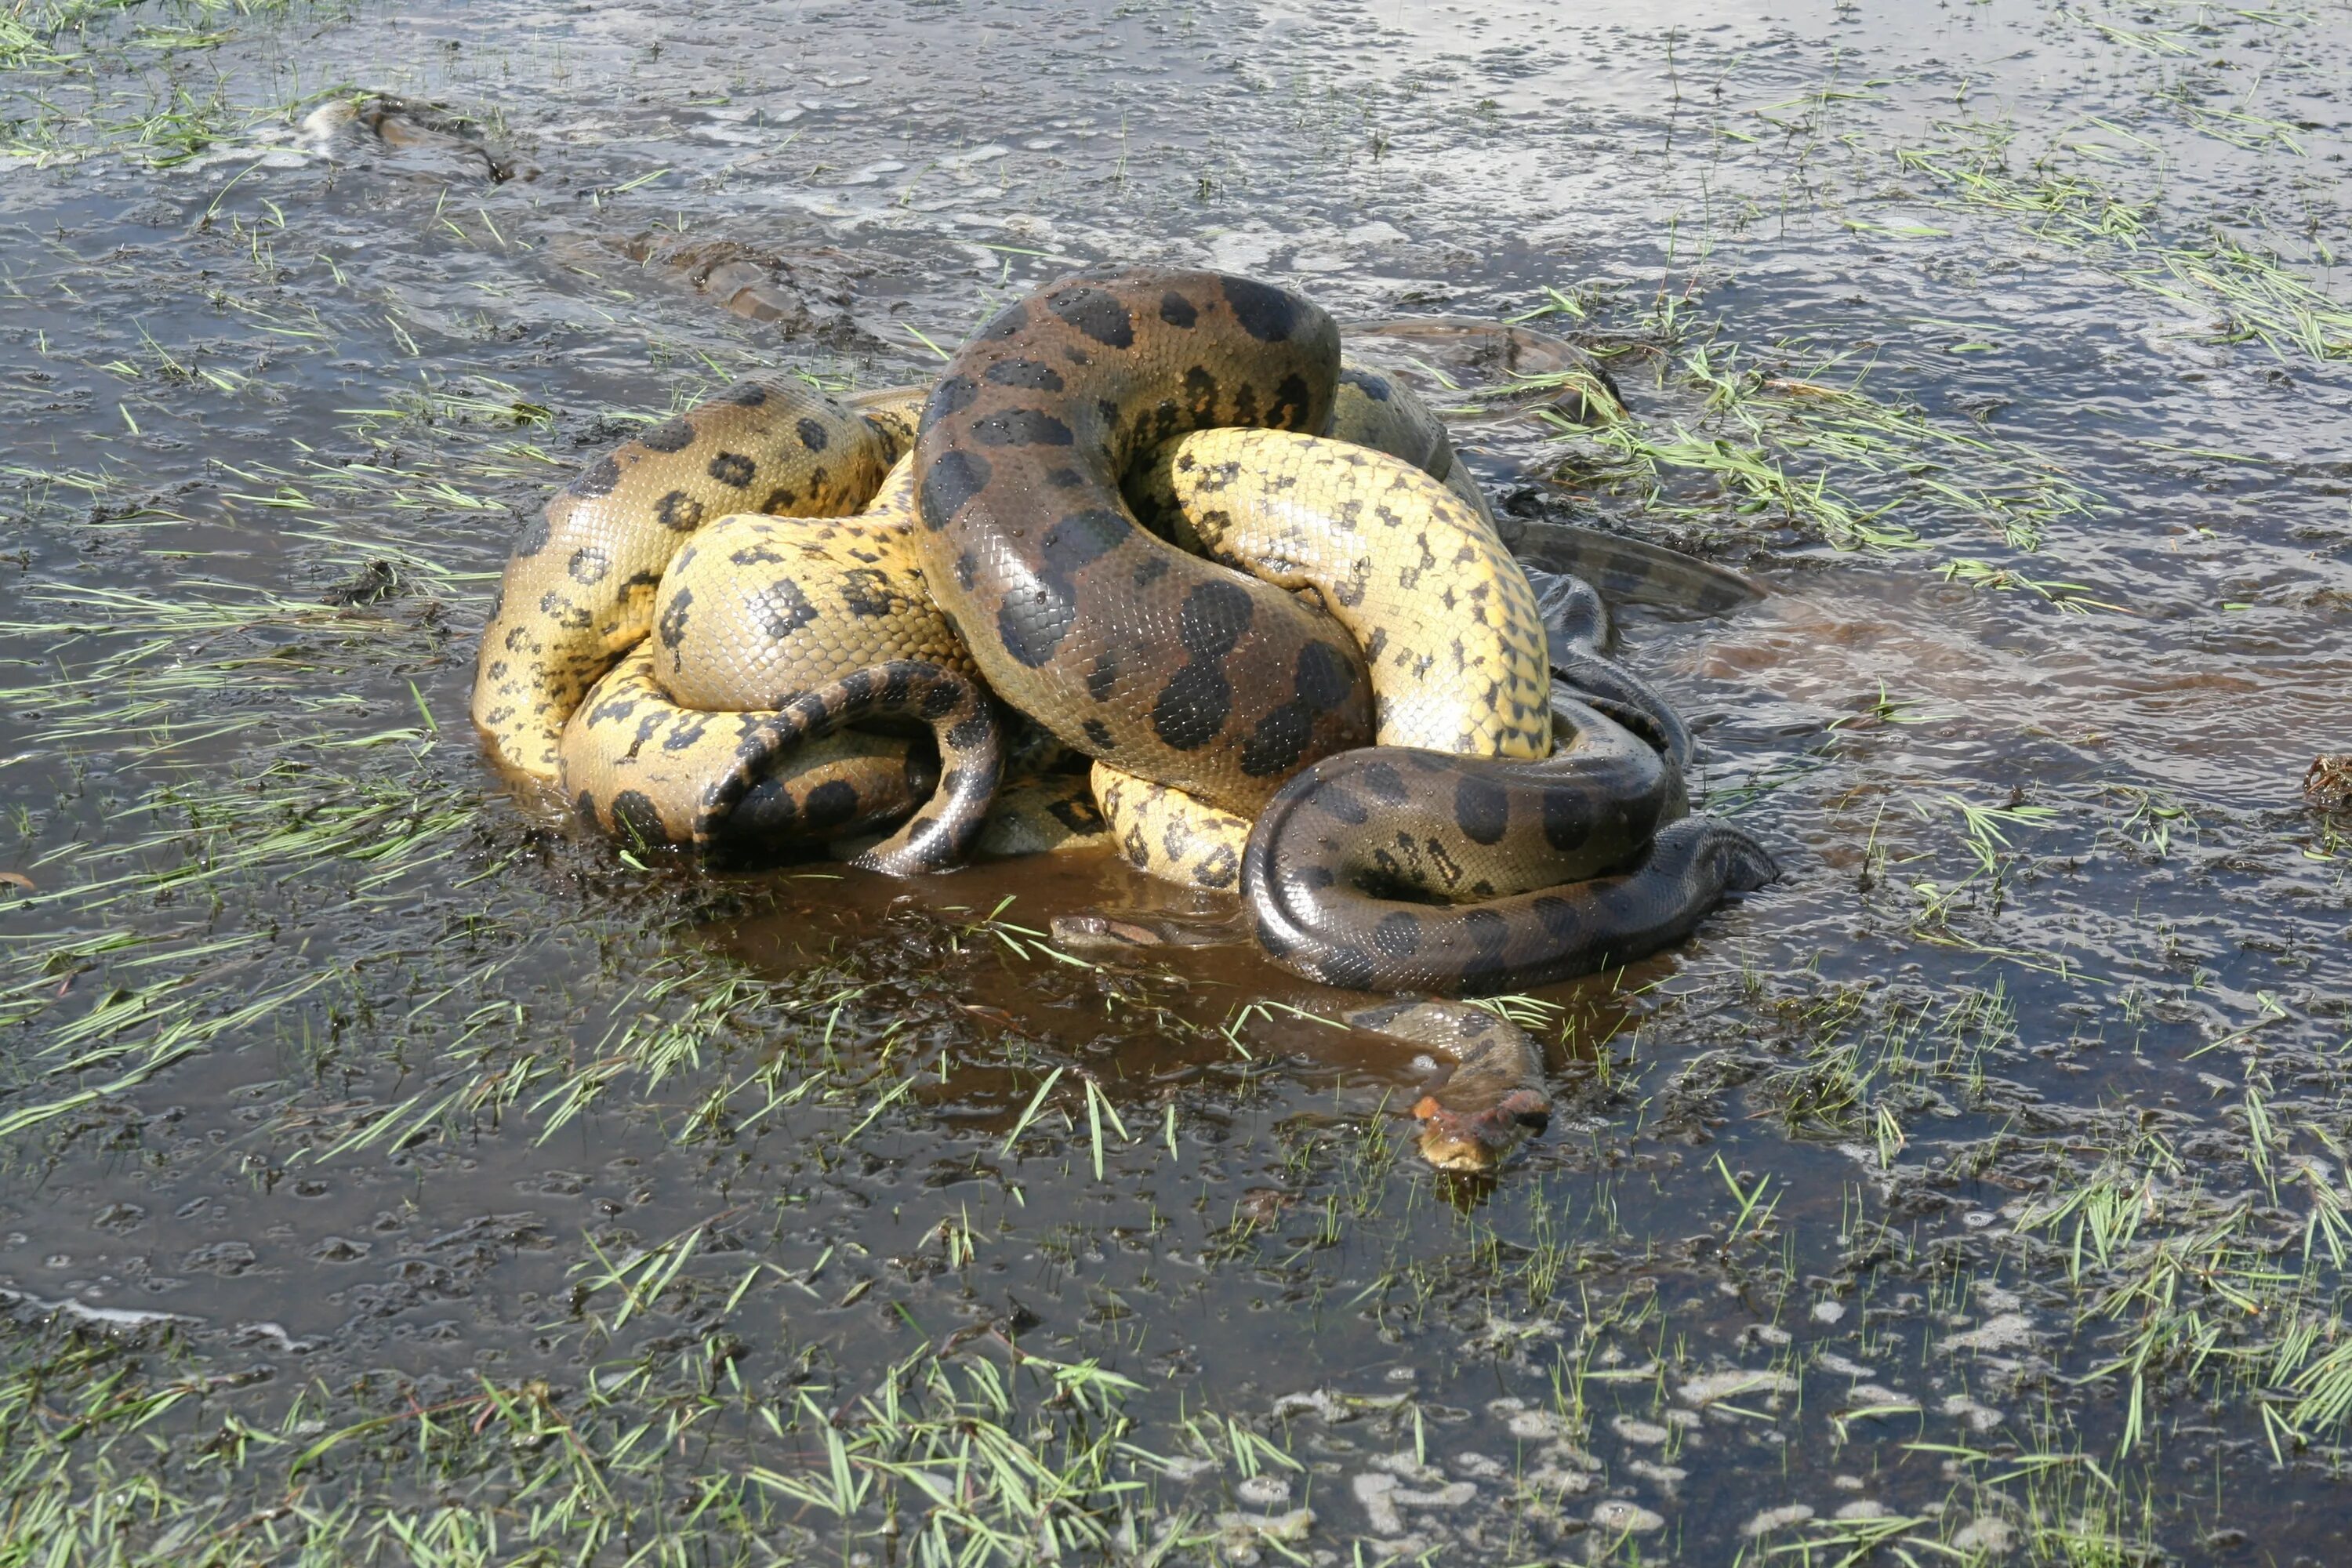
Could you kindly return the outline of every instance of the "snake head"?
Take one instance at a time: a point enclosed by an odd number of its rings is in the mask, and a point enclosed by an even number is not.
[[[1548,1098],[1538,1090],[1521,1089],[1511,1091],[1491,1108],[1475,1111],[1457,1110],[1441,1105],[1433,1097],[1425,1097],[1414,1105],[1412,1112],[1423,1124],[1418,1137],[1421,1154],[1435,1168],[1451,1172],[1486,1172],[1496,1168],[1517,1144],[1548,1128],[1550,1110]]]

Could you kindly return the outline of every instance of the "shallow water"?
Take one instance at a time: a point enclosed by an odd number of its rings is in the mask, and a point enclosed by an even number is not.
[[[2329,1562],[2347,1516],[2326,1357],[2342,1332],[2352,831],[2298,794],[2315,754],[2352,750],[2352,327],[2323,263],[2343,237],[2348,13],[2173,5],[1707,8],[1223,5],[1087,10],[952,2],[862,8],[347,5],[50,7],[8,51],[2,467],[19,489],[0,518],[0,867],[10,1068],[0,1219],[18,1520],[79,1500],[157,1552],[467,1554],[920,1555],[920,1494],[889,1538],[878,1490],[849,1521],[758,1475],[830,1476],[825,1438],[895,1443],[856,1402],[1025,1356],[1101,1365],[1136,1386],[1001,1418],[1041,1454],[1100,1430],[1139,1448],[1065,1513],[1183,1559],[1755,1562],[1781,1548],[1964,1560]],[[1437,1177],[1411,1154],[1412,1053],[1302,1016],[1345,1005],[1234,949],[1074,962],[1036,941],[1053,914],[1154,900],[1109,861],[997,866],[911,886],[825,867],[718,878],[573,838],[488,778],[465,721],[475,632],[509,534],[584,457],[741,371],[782,365],[860,386],[917,379],[993,308],[1073,265],[1112,258],[1216,265],[1285,281],[1360,325],[1407,315],[1519,316],[1605,353],[1633,411],[1632,444],[1465,413],[1455,433],[1507,513],[1568,518],[1675,544],[1751,574],[1767,596],[1727,618],[1621,606],[1622,654],[1678,700],[1702,737],[1706,795],[1771,841],[1790,874],[1666,956],[1515,1005],[1549,1037],[1554,1128],[1496,1178]],[[442,104],[522,174],[495,184],[478,158],[302,136],[316,95],[345,86]],[[105,1501],[134,1450],[173,1500]],[[1433,349],[1422,384],[1483,374]]]

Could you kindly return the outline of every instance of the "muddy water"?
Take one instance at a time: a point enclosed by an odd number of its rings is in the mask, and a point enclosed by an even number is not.
[[[1134,1442],[1197,1459],[1156,1476],[1142,1535],[1180,1516],[1210,1552],[1490,1562],[1612,1554],[1712,1563],[1810,1540],[1842,1557],[1875,1531],[1988,1555],[2328,1561],[2347,1510],[2325,1421],[2283,1448],[2257,1407],[2291,1408],[2299,1368],[2249,1351],[2241,1379],[2158,1357],[2137,1435],[2115,1363],[2136,1327],[2071,1230],[2014,1236],[2023,1205],[2127,1163],[2153,1237],[2200,1181],[2239,1230],[2194,1252],[2307,1263],[2310,1213],[2344,1194],[2339,1056],[2352,1024],[2352,830],[2305,807],[2296,785],[2316,752],[2352,750],[2352,473],[2341,321],[2294,336],[2195,281],[2197,247],[2342,242],[2346,14],[1971,5],[1933,10],[1233,5],[1087,10],[963,3],[869,6],[136,6],[51,34],[10,63],[0,463],[18,486],[0,530],[0,862],[12,1056],[0,1260],[19,1366],[101,1335],[148,1379],[205,1388],[155,1427],[193,1478],[226,1417],[308,1435],[537,1379],[576,1413],[635,1367],[647,1412],[729,1380],[745,1393],[633,1486],[823,1461],[797,1394],[839,1407],[964,1326],[1133,1377]],[[1070,962],[1036,942],[1053,914],[1164,900],[1099,858],[898,886],[822,867],[724,879],[576,841],[490,785],[464,731],[473,636],[509,532],[583,457],[741,370],[788,365],[842,385],[915,380],[989,310],[1071,265],[1116,258],[1225,266],[1302,288],[1348,320],[1523,314],[1611,356],[1640,430],[1772,453],[1787,495],[1670,468],[1654,496],[1589,437],[1465,414],[1456,434],[1506,510],[1660,539],[1749,573],[1766,597],[1723,618],[1622,606],[1622,654],[1681,701],[1703,740],[1705,793],[1774,843],[1790,874],[1668,956],[1532,1002],[1562,1114],[1500,1177],[1467,1184],[1416,1167],[1400,1118],[1427,1064],[1306,1016],[1341,1005],[1236,949]],[[339,84],[439,105],[496,154],[309,137],[299,119]],[[633,1530],[714,1534],[712,1553],[862,1550],[820,1511],[733,1536],[646,1504]],[[1265,1433],[1306,1468],[1254,1478],[1181,1431],[1204,1408]],[[1922,547],[1841,551],[1793,494],[1822,482]],[[2064,493],[2027,551],[1924,479],[2014,502]],[[2339,1272],[2322,1266],[2291,1306],[2198,1297],[2210,1320],[2332,1319]],[[688,1234],[698,1255],[633,1312],[605,1275]],[[1461,353],[1397,353],[1401,370],[1466,398],[1492,374]],[[1696,354],[1766,411],[1751,441],[1693,374]],[[1853,384],[1902,437],[1836,446]],[[307,1472],[315,1501],[374,1484],[358,1463]],[[289,1483],[266,1455],[236,1483],[267,1498]],[[488,1469],[442,1500],[506,1507]]]

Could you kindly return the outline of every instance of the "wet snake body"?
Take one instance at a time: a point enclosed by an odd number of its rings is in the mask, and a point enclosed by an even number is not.
[[[925,410],[917,448],[920,542],[934,591],[992,685],[1097,763],[1097,792],[1115,831],[1130,813],[1129,858],[1190,860],[1196,880],[1223,874],[1232,825],[1255,815],[1237,879],[1268,954],[1311,978],[1358,988],[1465,994],[1558,979],[1639,956],[1684,934],[1729,889],[1757,887],[1772,876],[1769,859],[1745,834],[1706,818],[1676,826],[1637,867],[1606,884],[1574,885],[1623,864],[1680,805],[1679,768],[1603,715],[1564,697],[1544,702],[1549,675],[1527,581],[1476,517],[1442,531],[1419,521],[1445,504],[1410,466],[1368,453],[1298,452],[1272,432],[1318,429],[1337,371],[1328,322],[1311,304],[1239,279],[1147,270],[1067,279],[1001,315],[956,357]],[[1442,691],[1438,734],[1410,733],[1411,746],[1355,747],[1359,686],[1320,681],[1326,647],[1350,642],[1377,668],[1396,608],[1383,607],[1370,634],[1336,639],[1280,586],[1308,588],[1341,621],[1377,577],[1410,595],[1428,584],[1421,614],[1442,626],[1496,627],[1483,656],[1451,639],[1454,667],[1426,681],[1449,642],[1443,630],[1403,689]],[[1288,506],[1311,516],[1284,538],[1277,521],[1249,563],[1271,584],[1190,557],[1139,525],[1118,487],[1136,458],[1188,428],[1209,431],[1177,447],[1175,487],[1211,510],[1222,487],[1248,488],[1261,521]],[[1397,506],[1329,481],[1333,469],[1385,463]],[[1549,758],[1549,719],[1575,741]],[[1322,555],[1294,579],[1282,569],[1289,556]],[[1288,781],[1257,811],[1268,778]]]
[[[567,721],[593,683],[651,629],[653,595],[678,545],[706,521],[729,512],[752,510],[835,516],[854,511],[873,494],[900,449],[896,431],[805,387],[752,380],[641,435],[592,463],[517,535],[483,637],[472,710],[477,726],[502,765],[526,776],[551,780],[559,773],[558,744]]]
[[[1133,460],[1187,431],[1233,426],[1316,431],[1328,417],[1339,372],[1339,332],[1327,313],[1291,294],[1256,282],[1211,274],[1148,270],[1063,281],[1003,311],[953,358],[926,406],[917,448],[919,550],[931,592],[995,692],[1077,751],[1232,811],[1253,814],[1300,764],[1370,740],[1370,691],[1361,654],[1338,625],[1279,588],[1185,553],[1139,525],[1119,486]]]
[[[1717,823],[1665,823],[1679,813],[1687,735],[1647,688],[1600,657],[1598,601],[1547,649],[1529,589],[1433,414],[1379,373],[1339,365],[1336,330],[1320,310],[1276,288],[1217,274],[1148,271],[1071,278],[1004,311],[959,353],[915,420],[904,400],[853,410],[792,384],[753,384],[663,425],[591,467],[516,543],[477,672],[476,721],[509,767],[560,781],[578,815],[620,834],[710,848],[900,826],[859,859],[893,873],[946,868],[974,850],[1041,848],[1096,827],[1068,777],[1036,785],[990,829],[1006,741],[989,689],[1096,764],[1095,793],[1113,826],[1151,824],[1148,853],[1123,840],[1129,858],[1213,886],[1241,886],[1269,953],[1309,977],[1366,988],[1468,993],[1559,977],[1674,941],[1721,897],[1770,876],[1761,849]],[[1602,711],[1552,689],[1548,663],[1568,669]],[[1249,492],[1257,511],[1237,521],[1218,506],[1225,489]],[[1300,500],[1323,532],[1282,521]],[[1552,888],[1633,861],[1622,878]],[[1296,435],[1330,428],[1362,446]],[[939,760],[907,733],[929,730]]]

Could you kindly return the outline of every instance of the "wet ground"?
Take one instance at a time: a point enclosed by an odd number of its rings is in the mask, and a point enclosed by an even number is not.
[[[115,1561],[962,1561],[2332,1563],[2348,1522],[2352,827],[2300,792],[2315,754],[2352,751],[2352,309],[2339,303],[2352,12],[2179,5],[1720,7],[1193,5],[1086,9],[924,0],[853,7],[33,3],[1,13],[0,987],[5,1470],[11,1552]],[[1412,314],[1519,317],[1607,354],[1633,416],[1596,430],[1500,416],[1490,367],[1394,342],[1513,517],[1573,520],[1674,544],[1752,574],[1768,596],[1727,618],[1625,610],[1622,655],[1678,699],[1703,736],[1706,799],[1769,838],[1790,874],[1668,956],[1502,1006],[1545,1035],[1559,1117],[1497,1177],[1439,1177],[1411,1153],[1411,1054],[1318,1020],[1345,1004],[1236,952],[1077,959],[1039,941],[1052,916],[1144,897],[1107,862],[1000,866],[914,886],[825,867],[721,879],[575,838],[493,786],[465,721],[475,633],[509,533],[583,457],[747,370],[790,367],[841,387],[916,380],[992,309],[1076,262],[1208,263],[1286,281],[1358,323]],[[321,101],[391,93],[485,151],[302,131]]]

